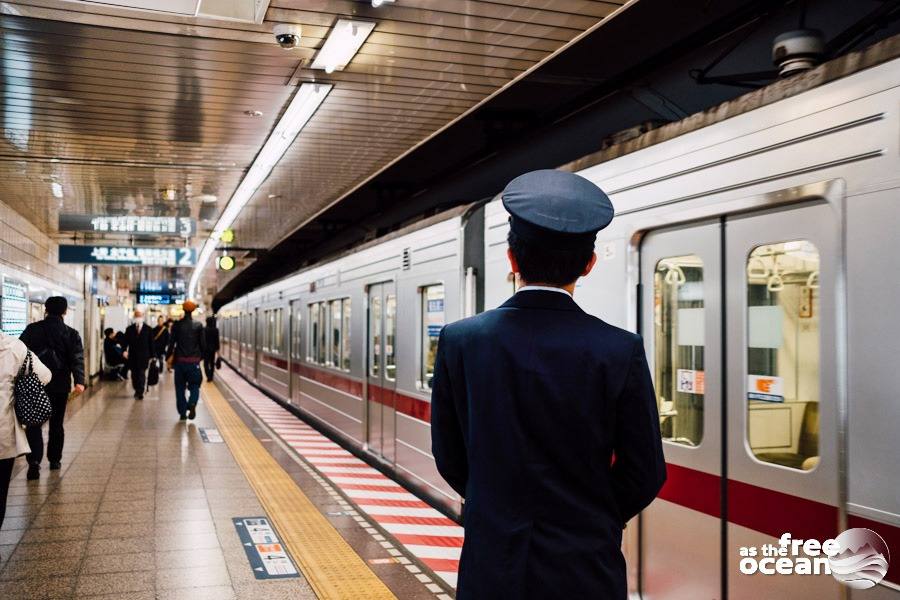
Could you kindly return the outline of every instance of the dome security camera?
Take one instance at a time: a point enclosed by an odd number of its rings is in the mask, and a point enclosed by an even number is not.
[[[274,28],[273,32],[276,40],[280,47],[286,49],[293,49],[299,46],[301,38],[301,26],[298,24],[277,24]]]

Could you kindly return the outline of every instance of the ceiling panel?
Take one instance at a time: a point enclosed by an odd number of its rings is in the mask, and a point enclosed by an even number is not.
[[[619,8],[625,1],[555,0],[470,0],[436,3],[431,0],[400,0],[374,9],[370,3],[351,0],[273,0],[262,24],[194,18],[59,0],[20,0],[0,3],[3,105],[0,145],[0,191],[6,201],[52,235],[57,212],[161,214],[189,214],[202,219],[200,235],[188,243],[199,247],[300,82],[332,82],[334,88],[235,223],[238,246],[263,249],[269,247],[394,160]],[[306,68],[338,18],[349,17],[377,22],[374,30],[344,71],[327,74]],[[288,52],[275,45],[271,31],[276,23],[300,24],[303,32],[300,47]],[[198,195],[216,195],[218,202],[201,206]],[[53,182],[63,184],[63,199],[52,196]],[[175,190],[175,200],[163,200],[162,190]],[[244,111],[261,111],[261,117],[248,116]]]

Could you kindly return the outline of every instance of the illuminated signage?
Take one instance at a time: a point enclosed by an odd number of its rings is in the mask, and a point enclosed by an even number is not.
[[[27,321],[28,307],[27,284],[19,280],[3,276],[2,281],[2,296],[0,296],[0,328],[5,334],[15,337],[19,336],[25,328]]]
[[[138,285],[138,292],[163,293],[169,294],[176,293],[184,293],[186,289],[186,281],[179,279],[174,280],[162,281],[142,280]]]
[[[153,236],[162,235],[176,235],[188,237],[197,232],[197,223],[193,218],[187,217],[163,216],[136,216],[130,215],[122,216],[69,214],[59,214],[58,231],[90,231],[100,233],[116,233]]]
[[[153,266],[182,267],[193,267],[196,263],[196,248],[138,247],[105,246],[86,245],[59,245],[59,263],[95,264],[107,264]]]
[[[143,305],[169,305],[180,304],[185,301],[185,295],[157,294],[146,294],[142,293],[137,295],[137,303]]]

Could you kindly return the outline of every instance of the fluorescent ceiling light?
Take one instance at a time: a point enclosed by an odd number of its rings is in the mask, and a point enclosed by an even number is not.
[[[63,189],[61,184],[57,182],[51,182],[51,188],[53,196],[57,198],[63,198]]]
[[[200,275],[212,256],[217,242],[223,231],[229,228],[280,159],[299,133],[327,96],[333,86],[329,84],[302,83],[287,108],[232,196],[201,251],[190,281],[188,296],[194,297]]]
[[[356,54],[375,26],[374,22],[339,19],[332,29],[322,48],[317,53],[311,67],[315,69],[323,69],[328,73],[338,70],[343,70]]]
[[[371,3],[372,7],[377,8],[381,6],[382,4],[387,3],[392,3],[395,1],[393,0],[371,0]]]

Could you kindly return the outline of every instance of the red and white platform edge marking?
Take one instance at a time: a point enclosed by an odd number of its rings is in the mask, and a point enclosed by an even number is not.
[[[219,373],[221,378],[250,409],[292,448],[356,503],[358,508],[389,533],[412,554],[455,589],[463,538],[463,528],[389,478],[314,429],[259,391],[230,369],[224,367]]]

